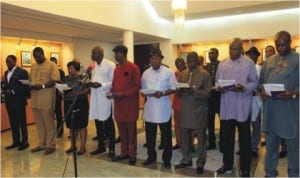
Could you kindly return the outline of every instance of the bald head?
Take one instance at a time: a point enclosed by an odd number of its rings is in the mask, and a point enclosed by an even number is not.
[[[285,31],[282,31],[278,32],[275,36],[275,44],[277,52],[282,56],[284,56],[288,55],[291,51],[291,34],[290,36],[289,32]]]
[[[99,46],[95,46],[92,50],[91,56],[92,60],[98,62],[96,63],[100,64],[102,60],[104,55],[103,48]]]
[[[241,55],[243,51],[243,41],[239,38],[234,38],[232,42],[230,44],[229,48],[229,52],[231,60],[235,60],[239,58]]]

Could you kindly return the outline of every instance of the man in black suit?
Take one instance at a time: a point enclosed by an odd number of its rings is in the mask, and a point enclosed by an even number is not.
[[[12,130],[12,135],[13,141],[12,145],[6,147],[7,150],[19,147],[18,150],[20,151],[25,149],[29,147],[28,138],[27,126],[26,117],[26,97],[29,92],[29,87],[23,84],[18,80],[28,80],[29,76],[27,71],[21,68],[16,65],[17,58],[13,55],[7,55],[6,62],[8,70],[5,73],[4,85],[2,89],[5,96],[5,103],[7,110],[9,118],[10,125]]]
[[[56,117],[57,131],[57,138],[61,138],[63,135],[64,129],[62,119],[63,121],[62,110],[62,106],[61,104],[62,100],[62,96],[60,95],[58,90],[56,88],[56,95],[55,112]],[[61,82],[64,80],[65,76],[65,72],[61,69],[59,69],[60,76]],[[57,59],[55,57],[51,57],[50,60],[56,64],[57,64]]]

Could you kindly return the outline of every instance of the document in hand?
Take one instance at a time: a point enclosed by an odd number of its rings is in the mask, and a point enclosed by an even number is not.
[[[267,95],[272,96],[273,98],[273,94],[275,98],[277,98],[275,97],[282,93],[284,93],[285,89],[284,84],[268,83],[267,84],[263,84],[264,89]]]
[[[151,95],[155,94],[156,90],[152,89],[142,89],[140,90],[141,92],[142,93],[147,96],[147,95]]]
[[[231,90],[235,87],[236,83],[236,81],[234,80],[218,80],[217,82],[220,86],[221,87],[225,89],[226,90]]]
[[[190,85],[187,83],[178,83],[178,88],[181,88],[179,89],[184,88],[190,88]]]
[[[27,85],[32,85],[32,83],[28,80],[19,80],[22,84]]]
[[[71,90],[71,88],[66,84],[55,83],[55,87],[59,92],[64,93],[64,91]]]

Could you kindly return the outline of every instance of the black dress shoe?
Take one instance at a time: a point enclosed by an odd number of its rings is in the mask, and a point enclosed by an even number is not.
[[[6,147],[6,150],[8,150],[16,148],[20,146],[21,145],[17,143],[13,143],[12,145]]]
[[[176,169],[178,169],[192,166],[192,162],[188,163],[181,163],[175,166]]]
[[[221,174],[231,174],[232,172],[232,168],[226,168],[224,165],[216,171],[218,175]]]
[[[250,177],[250,172],[248,171],[243,171],[240,173],[240,177]]]
[[[142,164],[145,166],[156,162],[156,159],[149,159],[149,158],[145,160]]]
[[[84,155],[86,152],[85,148],[84,150],[81,150],[77,152],[77,155]]]
[[[130,158],[129,157],[128,155],[123,156],[119,155],[118,156],[114,156],[112,159],[113,162],[120,161],[126,159]]]
[[[181,148],[181,146],[177,144],[173,146],[172,149],[175,150]]]
[[[24,143],[20,144],[20,145],[18,149],[18,151],[20,151],[24,150],[29,147],[29,143]]]
[[[171,167],[171,166],[170,162],[164,162],[164,166],[166,169],[170,169]]]
[[[105,148],[101,148],[100,150],[99,148],[95,150],[91,152],[90,151],[90,155],[95,155],[103,153],[106,151]]]
[[[108,154],[109,157],[112,158],[115,156],[115,151],[111,150],[110,150]]]
[[[136,163],[136,158],[129,158],[129,165],[135,165]]]
[[[204,168],[202,167],[197,167],[197,174],[203,174],[204,170]]]

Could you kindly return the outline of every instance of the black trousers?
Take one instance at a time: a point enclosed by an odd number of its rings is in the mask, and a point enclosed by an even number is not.
[[[231,119],[232,120],[221,120],[221,125],[223,137],[224,140],[222,144],[223,144],[223,160],[224,166],[228,168],[232,168],[234,163],[234,152],[235,134],[235,130],[236,126],[238,128],[240,153],[240,167],[241,171],[245,171],[249,172],[250,170],[251,158],[251,140],[250,123],[249,118],[247,121],[243,122],[239,122],[235,120]]]
[[[208,127],[207,125],[208,133],[208,142],[210,146],[215,146],[216,142],[215,144],[216,137],[215,134],[215,115],[218,114],[220,115],[220,92],[217,92],[214,90],[211,91],[211,96],[208,101]],[[220,136],[220,141],[221,139],[221,134]]]
[[[156,160],[157,154],[155,147],[156,146],[157,126],[159,126],[161,134],[161,141],[163,149],[162,159],[164,162],[165,163],[170,163],[172,155],[172,140],[171,121],[171,117],[170,120],[168,122],[164,123],[157,123],[145,122],[146,136],[147,149],[148,159],[152,160]]]
[[[24,102],[24,104],[14,103],[9,103],[11,104],[6,104],[6,106],[9,118],[10,126],[11,126],[13,143],[16,144],[20,144],[20,143],[24,144],[28,142],[28,135],[26,119],[26,106]]]
[[[57,134],[58,136],[62,136],[64,131],[63,123],[62,122],[63,118],[62,113],[62,106],[61,104],[62,100],[61,96],[57,93],[56,92],[56,97],[55,110],[57,129]]]
[[[105,146],[104,142],[107,136],[109,139],[109,150],[114,151],[115,151],[115,131],[114,120],[113,122],[112,116],[108,116],[110,117],[107,120],[103,121],[95,120],[96,129],[98,142],[98,149],[102,149],[106,147]]]

